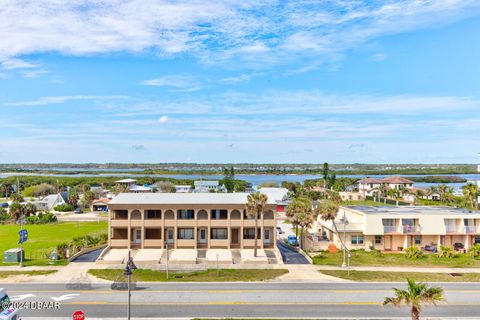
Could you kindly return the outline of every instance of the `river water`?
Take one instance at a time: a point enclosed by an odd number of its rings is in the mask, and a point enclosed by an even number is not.
[[[174,174],[152,174],[148,175],[126,173],[105,173],[97,174],[91,173],[73,174],[69,173],[55,174],[18,173],[0,173],[0,178],[3,178],[18,175],[58,176],[75,177],[116,176],[129,177],[148,176],[160,178],[189,179],[218,180],[224,177],[220,175],[196,175]],[[297,175],[293,174],[280,175],[258,174],[239,174],[235,176],[238,179],[252,183],[255,187],[265,182],[276,182],[280,184],[282,181],[295,182],[303,182],[309,179],[317,179],[323,177],[320,175],[315,175],[301,174]],[[480,181],[480,174],[448,174],[448,176],[456,176],[464,178],[470,181]],[[426,188],[437,185],[436,183],[424,183],[420,182],[415,184],[416,187]],[[340,175],[336,177],[361,178],[367,177],[366,175]],[[448,185],[453,187],[458,190],[466,183],[449,183]],[[377,178],[383,178],[387,175],[368,175],[368,177]],[[404,177],[414,176],[418,177],[428,175],[401,175]]]

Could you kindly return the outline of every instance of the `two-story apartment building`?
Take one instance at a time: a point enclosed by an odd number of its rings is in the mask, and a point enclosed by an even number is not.
[[[128,193],[121,193],[109,202],[109,245],[113,248],[165,248],[168,243],[169,248],[176,249],[186,248],[193,249],[201,248],[208,249],[220,248],[225,249],[237,248],[241,249],[254,248],[255,228],[255,219],[246,216],[246,205],[248,193],[146,193],[142,194]],[[275,201],[269,200],[262,215],[258,219],[258,248],[274,248],[276,235]]]
[[[400,251],[410,246],[415,245],[419,247],[424,247],[428,245],[441,246],[453,246],[460,243],[466,249],[476,243],[480,243],[480,211],[443,207],[412,206],[398,207],[373,207],[354,206],[350,207],[341,207],[337,216],[336,223],[339,233],[334,235],[332,223],[318,219],[317,224],[318,232],[330,239],[339,249],[341,245],[340,236],[343,240],[345,229],[345,242],[348,249],[367,249],[372,247],[384,251]]]
[[[384,184],[387,188],[394,189],[399,189],[404,188],[409,189],[413,189],[414,181],[401,177],[396,176],[387,177],[382,179],[370,178],[366,178],[358,180],[356,184],[359,191],[364,193],[367,195],[373,195],[373,192],[377,191],[380,186]]]

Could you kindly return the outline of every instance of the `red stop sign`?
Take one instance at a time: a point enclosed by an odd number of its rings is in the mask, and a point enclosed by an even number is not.
[[[85,320],[85,315],[83,311],[75,311],[72,315],[72,320]]]

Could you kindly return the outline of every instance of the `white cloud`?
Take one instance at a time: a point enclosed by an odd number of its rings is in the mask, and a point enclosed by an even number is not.
[[[158,121],[160,124],[164,124],[168,122],[169,120],[168,116],[165,115],[161,116],[158,120]]]
[[[441,0],[431,1],[391,0],[374,2],[366,0],[360,1],[294,1],[282,3],[274,0],[252,1],[215,0],[206,2],[195,0],[177,1],[155,0],[109,1],[81,0],[66,1],[52,0],[38,1],[10,1],[0,12],[0,60],[11,66],[28,67],[28,62],[7,62],[16,57],[41,52],[55,52],[78,55],[118,52],[139,52],[150,50],[162,57],[186,53],[199,57],[206,63],[227,62],[233,57],[241,57],[247,63],[257,66],[264,66],[307,57],[315,61],[329,59],[346,49],[383,35],[398,33],[457,20],[467,16],[478,14],[479,2],[475,0]]]
[[[18,69],[26,69],[34,68],[38,67],[34,64],[21,59],[14,58],[10,58],[2,61],[0,62],[1,67],[7,70]]]
[[[180,75],[168,75],[152,79],[142,81],[141,84],[148,86],[154,86],[175,88],[177,92],[178,91],[186,92],[195,91],[199,90],[202,86],[201,85],[196,78],[192,76],[179,74]]]
[[[107,100],[121,100],[128,99],[128,96],[97,96],[77,95],[72,96],[53,96],[41,97],[36,100],[26,101],[22,101],[6,103],[6,105],[13,106],[36,106],[57,104],[61,104],[65,103],[69,101],[80,100],[100,100],[98,101]]]
[[[220,80],[221,83],[230,84],[235,84],[249,81],[251,78],[252,77],[246,74],[242,74],[238,76],[224,78]]]

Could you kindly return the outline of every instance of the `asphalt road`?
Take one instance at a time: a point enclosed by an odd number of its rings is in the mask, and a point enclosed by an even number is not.
[[[102,249],[95,250],[88,253],[82,255],[76,258],[73,262],[94,262],[97,260],[104,248],[100,248]]]
[[[381,303],[386,296],[392,295],[392,286],[402,287],[404,284],[359,283],[328,283],[323,284],[295,283],[166,283],[162,284],[138,284],[142,289],[132,292],[132,317],[293,317],[297,318],[306,317],[380,317],[387,318],[408,316],[408,308],[381,307]],[[126,313],[127,292],[110,290],[108,285],[94,285],[93,290],[73,291],[65,289],[65,285],[45,284],[14,284],[5,286],[13,300],[29,295],[21,301],[45,301],[60,300],[60,310],[23,310],[22,315],[28,320],[29,317],[43,317],[48,318],[69,317],[74,310],[83,310],[90,317],[123,317]],[[477,317],[480,313],[480,284],[451,284],[439,284],[445,288],[447,302],[434,307],[425,307],[423,315],[439,317]]]
[[[277,240],[277,247],[281,253],[282,259],[285,264],[309,264],[309,261],[301,254],[283,244],[281,240]]]

